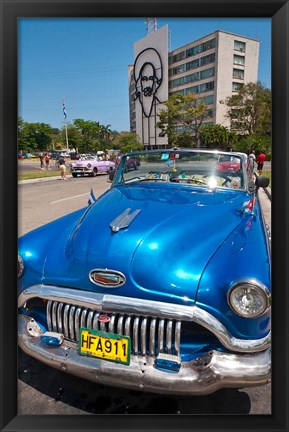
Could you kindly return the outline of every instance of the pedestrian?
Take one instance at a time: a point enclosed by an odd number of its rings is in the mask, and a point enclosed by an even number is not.
[[[258,155],[257,160],[258,167],[257,168],[259,172],[259,175],[262,175],[262,173],[264,162],[266,158],[266,156],[264,152],[262,150],[261,153]]]
[[[44,157],[42,152],[40,152],[39,155],[40,162],[40,166],[41,170],[45,169],[43,167],[43,161]]]
[[[60,170],[61,179],[63,180],[67,180],[66,175],[66,171],[65,158],[62,156],[61,155],[58,161],[58,165]]]
[[[50,170],[50,165],[49,167],[50,159],[48,153],[45,153],[44,157],[45,165],[45,166],[47,170]]]
[[[248,175],[249,178],[253,178],[252,177],[254,173],[254,165],[256,162],[255,150],[253,149],[252,148],[251,152],[248,157],[248,163],[247,167]]]

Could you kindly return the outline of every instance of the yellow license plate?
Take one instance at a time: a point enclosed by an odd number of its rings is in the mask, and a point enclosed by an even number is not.
[[[112,333],[108,333],[100,331],[94,329],[80,328],[79,347],[79,354],[84,355],[90,356],[122,364],[129,365],[130,363],[131,341],[130,337],[116,334]]]

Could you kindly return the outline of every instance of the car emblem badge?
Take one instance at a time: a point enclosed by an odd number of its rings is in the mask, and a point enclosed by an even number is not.
[[[121,273],[117,271],[105,269],[95,269],[90,271],[89,275],[91,282],[99,286],[110,288],[114,288],[122,286],[124,284],[126,280],[125,276]]]
[[[113,233],[117,232],[121,229],[127,228],[140,212],[141,210],[142,209],[137,209],[132,213],[130,213],[131,209],[129,208],[122,213],[118,216],[110,223],[110,227]]]
[[[100,314],[98,317],[98,321],[104,323],[106,323],[110,321],[110,317],[108,315]]]

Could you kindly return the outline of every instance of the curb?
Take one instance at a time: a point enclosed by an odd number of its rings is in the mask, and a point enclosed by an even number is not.
[[[25,184],[32,183],[43,182],[53,180],[60,180],[60,175],[61,174],[49,177],[39,178],[24,180],[20,180],[19,179],[18,184]]]

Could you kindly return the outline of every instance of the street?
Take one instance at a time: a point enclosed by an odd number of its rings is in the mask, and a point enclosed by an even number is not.
[[[229,389],[220,390],[211,395],[199,397],[186,397],[159,395],[126,390],[101,385],[97,385],[49,367],[28,356],[19,349],[18,414],[148,414],[271,414],[271,385],[243,390]],[[60,177],[38,181],[19,182],[19,227],[18,231],[20,236],[36,228],[70,212],[77,210],[87,205],[90,189],[92,188],[96,197],[105,192],[110,186],[106,175],[99,175],[95,177],[72,178],[69,174],[67,181],[61,181]],[[264,193],[263,199],[267,199]]]

